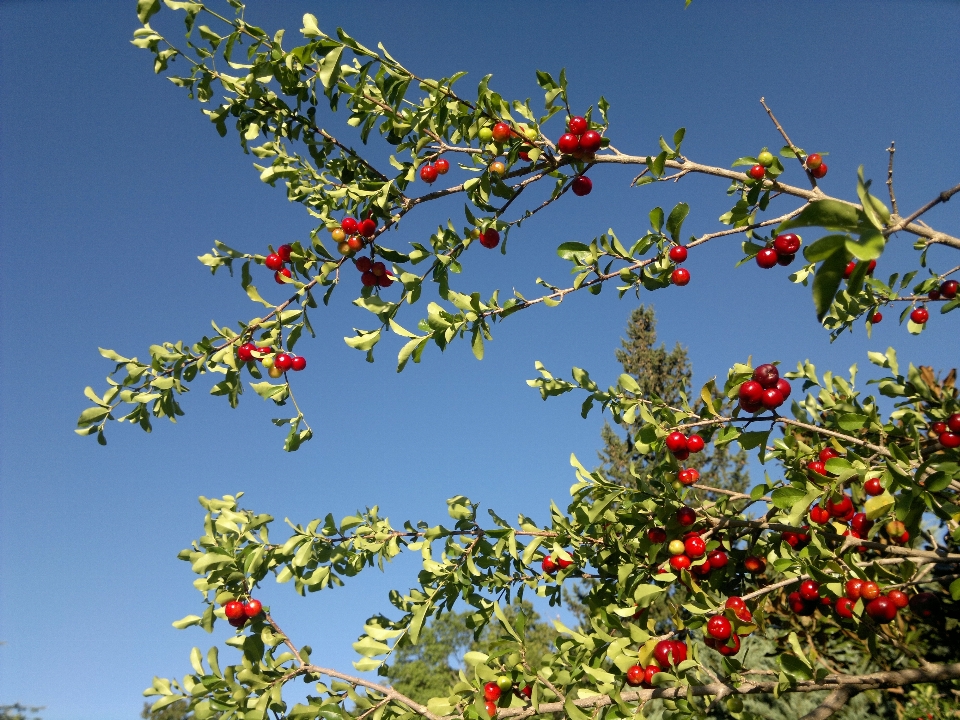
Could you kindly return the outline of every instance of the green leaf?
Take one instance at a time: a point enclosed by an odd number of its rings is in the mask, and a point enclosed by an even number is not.
[[[800,488],[792,486],[787,486],[775,489],[771,495],[772,502],[778,509],[788,509],[807,495],[806,491]]]
[[[870,230],[860,235],[859,241],[848,238],[845,242],[845,247],[847,251],[859,260],[864,261],[872,260],[880,257],[885,247],[886,239],[880,231],[876,230]]]
[[[324,58],[318,69],[317,76],[324,88],[329,89],[338,81],[340,73],[340,60],[343,50],[341,45],[330,51]]]
[[[837,421],[840,428],[847,431],[852,431],[861,429],[868,422],[868,418],[866,416],[858,414],[849,413],[840,416]]]
[[[138,18],[142,24],[146,25],[151,17],[161,10],[160,0],[138,0],[137,5],[137,14]]]
[[[818,320],[822,321],[833,302],[842,280],[847,262],[846,248],[837,250],[830,255],[817,270],[813,282],[813,298]]]
[[[881,495],[873,497],[867,499],[864,507],[866,515],[869,520],[873,520],[885,514],[895,503],[895,498],[886,492]]]
[[[780,234],[785,230],[793,228],[814,226],[836,231],[855,231],[861,229],[861,215],[855,206],[835,200],[826,199],[812,202],[796,217],[786,221],[777,228],[774,234]]]
[[[805,258],[811,262],[819,262],[825,260],[840,248],[845,247],[845,243],[849,239],[847,235],[829,235],[821,238],[805,248],[803,253]]]
[[[954,601],[960,600],[960,578],[959,578],[952,581],[949,587],[949,589],[951,596]]]
[[[675,242],[680,242],[680,234],[683,222],[689,212],[689,206],[685,203],[681,202],[674,207],[669,216],[666,223],[667,231]]]

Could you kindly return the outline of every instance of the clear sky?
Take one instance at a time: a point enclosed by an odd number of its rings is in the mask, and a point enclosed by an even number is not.
[[[175,426],[159,422],[150,437],[132,428],[112,426],[107,449],[72,432],[88,384],[102,392],[108,365],[96,352],[99,345],[142,358],[153,341],[196,339],[210,327],[256,314],[236,279],[210,273],[195,260],[218,240],[252,251],[307,236],[311,219],[280,190],[262,184],[233,136],[223,140],[184,93],[153,74],[150,57],[128,43],[136,24],[134,0],[71,2],[0,1],[0,333],[2,370],[0,434],[0,703],[44,704],[49,720],[122,720],[137,716],[151,676],[186,673],[190,647],[212,642],[202,630],[175,631],[169,623],[200,608],[191,571],[174,555],[202,532],[197,496],[246,491],[246,506],[299,522],[378,504],[391,519],[445,519],[445,498],[462,493],[510,517],[522,510],[543,522],[550,498],[566,505],[570,452],[593,464],[602,418],[579,419],[577,398],[544,402],[524,384],[538,359],[565,377],[575,364],[606,385],[619,373],[612,354],[636,298],[572,296],[556,309],[527,310],[498,327],[481,363],[463,342],[443,356],[431,346],[420,365],[395,374],[395,346],[384,341],[372,366],[340,340],[354,326],[369,327],[369,315],[349,305],[347,293],[315,318],[319,337],[297,347],[310,361],[296,388],[317,436],[297,454],[283,454],[273,407],[247,391],[237,411],[207,394],[204,380],[184,400],[187,415]],[[857,165],[883,185],[889,141],[896,140],[899,202],[908,212],[957,182],[960,171],[960,5],[955,2],[692,2],[531,2],[254,2],[247,18],[271,32],[284,26],[292,44],[303,12],[314,12],[328,32],[340,24],[369,47],[381,40],[405,65],[433,78],[468,69],[467,88],[489,71],[505,97],[542,98],[533,71],[567,69],[574,107],[584,109],[602,93],[611,102],[612,140],[624,152],[655,153],[657,137],[686,125],[685,155],[718,166],[782,143],[757,102],[764,94],[799,146],[830,152],[826,191],[854,199]],[[752,354],[756,362],[778,359],[790,367],[803,358],[843,373],[855,361],[869,375],[865,351],[896,344],[902,360],[948,368],[960,357],[960,320],[933,315],[931,333],[911,338],[890,313],[868,341],[861,328],[832,345],[816,323],[808,290],[788,284],[785,272],[733,267],[739,256],[739,238],[691,252],[692,283],[643,298],[656,304],[661,339],[688,347],[699,384]],[[612,226],[623,239],[642,235],[650,207],[690,202],[686,231],[713,231],[726,202],[725,185],[694,177],[672,185],[629,189],[629,170],[593,170],[594,191],[588,198],[567,197],[513,236],[509,255],[474,253],[457,289],[516,289],[531,297],[538,275],[559,284],[568,278],[554,248],[566,240],[588,240]],[[382,577],[374,573],[302,600],[287,586],[268,585],[261,593],[298,643],[310,643],[325,665],[348,668],[364,618],[387,608],[387,587],[409,588],[416,567],[401,562]],[[411,216],[392,243],[421,240],[459,204]],[[959,233],[960,201],[931,211],[928,222]],[[880,262],[885,272],[909,257],[910,238],[900,237]],[[958,264],[938,248],[930,256],[940,269]],[[261,283],[274,301],[280,291]]]

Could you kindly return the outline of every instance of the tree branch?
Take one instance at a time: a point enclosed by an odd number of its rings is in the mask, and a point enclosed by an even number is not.
[[[809,713],[803,716],[800,720],[824,720],[832,715],[844,706],[849,700],[860,692],[860,690],[849,686],[841,686],[829,694],[824,700],[821,705]]]

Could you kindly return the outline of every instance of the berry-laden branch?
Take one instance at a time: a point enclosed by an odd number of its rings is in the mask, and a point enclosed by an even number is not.
[[[176,398],[198,374],[224,374],[215,391],[238,404],[244,372],[261,379],[255,364],[226,356],[262,332],[259,348],[269,343],[275,355],[287,355],[304,330],[312,332],[306,310],[317,307],[312,291],[325,286],[324,304],[343,281],[351,261],[360,272],[360,295],[353,303],[375,315],[380,325],[344,340],[372,360],[375,345],[390,331],[406,339],[398,355],[398,370],[420,359],[428,342],[442,348],[467,335],[478,358],[495,322],[534,305],[553,305],[580,288],[595,293],[614,277],[625,283],[618,292],[655,290],[691,282],[690,272],[682,265],[689,251],[712,239],[744,232],[744,254],[764,268],[792,262],[802,242],[786,228],[809,227],[849,233],[826,248],[819,241],[804,249],[809,264],[790,277],[806,284],[812,275],[816,312],[835,336],[866,315],[868,329],[882,320],[881,306],[895,302],[911,303],[909,332],[920,332],[930,318],[921,296],[936,289],[947,313],[960,305],[955,284],[924,280],[907,293],[870,276],[886,236],[901,229],[933,243],[960,248],[960,240],[913,220],[958,189],[949,190],[904,220],[890,215],[860,177],[857,203],[827,195],[815,184],[828,170],[819,153],[803,155],[764,100],[760,101],[788,145],[780,154],[797,158],[814,188],[806,190],[783,182],[783,166],[768,150],[733,165],[751,164],[749,172],[694,162],[681,154],[682,129],[654,155],[628,155],[610,144],[605,99],[583,116],[570,116],[565,77],[539,72],[536,79],[545,92],[545,114],[537,117],[528,103],[508,102],[482,82],[473,101],[452,89],[463,74],[432,81],[408,70],[385,51],[367,48],[338,28],[335,38],[320,31],[315,17],[306,14],[301,32],[307,44],[285,51],[280,38],[244,22],[241,3],[235,20],[200,3],[173,6],[184,12],[190,38],[198,13],[206,13],[223,26],[220,32],[202,25],[201,36],[212,48],[181,50],[148,24],[161,7],[159,1],[145,0],[137,5],[143,28],[135,33],[134,44],[153,53],[158,74],[179,58],[189,61],[189,75],[169,78],[203,103],[212,101],[216,82],[225,94],[222,104],[205,112],[222,136],[233,117],[242,148],[270,164],[257,166],[262,182],[285,184],[289,199],[302,203],[319,222],[308,243],[291,243],[287,256],[240,253],[222,245],[201,260],[213,270],[243,261],[246,294],[271,308],[268,315],[185,348],[169,344],[152,346],[150,362],[117,360],[128,372],[102,397],[88,390],[94,405],[81,415],[78,432],[104,440],[107,420],[126,420],[150,430],[150,418],[183,414]],[[552,292],[530,301],[518,293],[501,304],[497,291],[484,302],[479,292],[457,293],[449,284],[475,245],[506,250],[507,234],[557,201],[592,192],[593,182],[586,174],[609,163],[644,166],[635,184],[702,174],[731,182],[736,204],[721,220],[732,228],[705,234],[684,245],[680,229],[689,209],[683,202],[673,208],[664,233],[662,210],[651,212],[652,230],[627,250],[615,236],[560,246],[560,255],[573,262],[577,281],[565,290],[545,282]],[[406,214],[432,201],[464,194],[467,226],[460,232],[449,219],[427,243],[412,241],[409,253],[386,248],[382,242]],[[323,127],[323,95],[334,109],[344,102],[364,144],[376,130],[393,150],[388,173]],[[250,274],[251,265],[266,265],[280,284],[294,283],[298,293],[277,307],[261,299]],[[417,303],[431,283],[446,306],[434,301],[413,333],[400,322],[400,308]],[[443,153],[461,154],[466,178],[416,196],[408,191],[418,180],[431,186],[453,170]],[[504,212],[543,181],[554,184],[546,199],[536,199],[513,220],[503,220]],[[235,77],[215,66],[218,58],[236,66],[240,48],[258,73]],[[256,392],[280,405],[290,397],[290,385],[253,384]],[[772,220],[759,217],[773,201],[793,197],[804,203]],[[566,131],[553,143],[544,127],[559,112],[568,112]],[[311,433],[297,430],[301,412],[290,423],[286,449],[296,449]],[[834,273],[839,262],[847,262],[847,288],[841,291]],[[325,248],[320,231],[330,231],[336,251]],[[291,338],[286,347],[274,347],[283,327]],[[427,261],[427,272],[413,273],[410,266]],[[386,299],[392,286],[402,286],[398,299]],[[774,226],[770,241],[756,232]],[[124,403],[132,407],[126,414],[115,414]]]

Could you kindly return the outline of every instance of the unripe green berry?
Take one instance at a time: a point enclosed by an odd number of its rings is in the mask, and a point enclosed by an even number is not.
[[[757,160],[759,164],[765,167],[769,167],[773,164],[774,160],[774,156],[769,151],[765,150],[758,155]]]
[[[479,140],[485,143],[491,141],[493,136],[492,133],[492,129],[488,127],[484,127],[479,130],[478,135]]]

